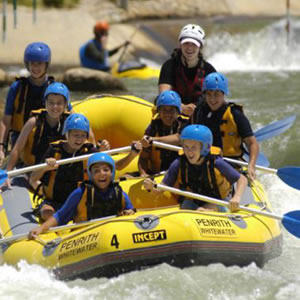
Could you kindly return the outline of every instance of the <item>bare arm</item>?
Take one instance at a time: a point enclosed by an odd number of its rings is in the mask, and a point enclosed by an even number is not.
[[[237,182],[237,185],[234,196],[230,199],[229,203],[229,207],[231,211],[237,211],[239,208],[240,201],[244,191],[248,183],[248,182],[247,178],[243,175],[241,173],[240,177]]]
[[[146,176],[148,175],[147,170],[148,169],[147,164],[148,160],[150,156],[151,152],[148,151],[151,149],[143,149],[140,155],[138,162],[138,166],[139,172],[141,176]]]
[[[147,191],[150,192],[154,193],[156,195],[162,194],[164,192],[163,190],[159,190],[155,188],[155,184],[156,184],[155,180],[149,179],[151,178],[146,178],[144,181],[144,186]]]
[[[142,146],[141,142],[137,141],[136,141],[134,142],[133,143],[134,147],[130,152],[128,155],[121,159],[116,162],[116,168],[117,170],[121,170],[125,168],[139,153],[141,149],[142,151]]]
[[[159,93],[160,93],[167,90],[172,90],[173,88],[173,86],[169,84],[163,83],[161,84],[159,84]]]
[[[28,137],[31,132],[36,124],[36,120],[34,116],[27,121],[22,130],[18,138],[16,143],[11,152],[10,155],[7,168],[8,171],[12,170],[15,166],[20,156],[20,154],[23,150],[24,149],[28,139]]]
[[[58,225],[57,221],[52,215],[49,219],[40,226],[36,228],[31,230],[28,235],[28,236],[31,240],[33,237],[43,233],[49,230],[49,228],[53,227]]]
[[[30,176],[30,181],[33,186],[39,183],[36,183],[42,178],[45,173],[58,167],[58,165],[57,165],[54,167],[50,165],[46,166],[42,169],[35,171],[34,170]],[[53,159],[56,161],[54,158]]]
[[[254,135],[249,137],[245,138],[244,141],[247,147],[248,151],[250,155],[248,166],[248,171],[249,175],[252,180],[255,179],[255,166],[256,162],[259,152],[259,145]]]

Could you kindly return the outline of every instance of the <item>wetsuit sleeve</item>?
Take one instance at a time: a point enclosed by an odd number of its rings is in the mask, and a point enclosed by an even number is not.
[[[105,50],[99,50],[95,44],[94,42],[90,42],[87,46],[85,52],[86,56],[90,58],[90,59],[97,60],[99,62],[103,62],[105,58]]]
[[[175,86],[176,79],[175,78],[175,68],[173,62],[174,61],[170,59],[166,61],[161,68],[158,85],[159,84],[168,84],[174,86]]]
[[[228,181],[232,184],[236,182],[240,177],[241,174],[228,163],[225,161],[220,157],[218,157],[215,162],[215,165],[217,169],[221,172],[221,174],[225,176]]]
[[[163,179],[162,183],[168,186],[174,186],[178,177],[179,170],[180,166],[180,158],[177,158],[170,166],[166,174]]]
[[[252,130],[251,125],[248,119],[240,110],[236,109],[232,109],[232,113],[236,124],[237,124],[237,127],[239,134],[243,139],[254,135]]]
[[[122,191],[125,201],[125,205],[124,209],[127,210],[134,209],[134,207],[128,195],[128,194],[123,191],[123,193]]]
[[[216,72],[217,72],[216,70],[211,64],[206,61],[204,61],[204,66],[205,76],[206,76],[211,73]]]
[[[111,56],[117,53],[123,46],[122,44],[121,46],[119,46],[113,49],[108,51],[108,56]]]
[[[10,87],[6,100],[5,109],[5,115],[12,115],[14,111],[14,103],[18,90],[19,84],[21,84],[17,81],[15,81]]]
[[[76,214],[77,208],[78,205],[82,197],[84,191],[84,187],[80,187],[76,189],[75,189],[69,196],[63,206],[53,215],[54,217],[57,221],[58,225],[62,225],[66,224],[71,220],[73,219]]]

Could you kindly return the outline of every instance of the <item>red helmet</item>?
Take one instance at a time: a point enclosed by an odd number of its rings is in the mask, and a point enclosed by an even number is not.
[[[105,21],[98,21],[94,26],[94,34],[97,35],[102,35],[103,33],[107,33],[109,29],[109,24]]]

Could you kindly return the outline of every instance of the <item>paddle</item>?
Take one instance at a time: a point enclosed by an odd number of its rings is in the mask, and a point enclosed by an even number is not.
[[[14,177],[23,174],[41,169],[47,166],[47,163],[43,163],[41,164],[27,167],[10,171],[7,172],[6,170],[0,170],[0,185],[4,183],[8,177]],[[94,154],[95,153],[89,153],[91,154],[86,154],[81,156],[75,157],[59,160],[56,162],[59,166],[60,165],[77,162],[80,161],[88,159],[90,156]],[[118,153],[128,152],[131,151],[131,146],[125,146],[127,147],[118,148],[105,151],[101,151],[104,153],[110,154],[110,155]]]
[[[298,238],[300,238],[300,211],[292,211],[287,213],[282,216],[271,213],[270,212],[262,211],[247,207],[243,206],[240,206],[239,209],[245,211],[256,214],[279,220],[281,221],[286,230]],[[186,197],[211,203],[223,206],[229,207],[229,203],[225,201],[198,194],[185,191],[164,185],[160,184],[155,184],[155,188],[160,190],[167,191]]]
[[[259,165],[265,167],[269,167],[270,163],[267,157],[261,152],[259,152],[258,155],[256,162]],[[244,152],[243,157],[243,159],[247,162],[249,162],[250,156],[249,158],[249,154],[248,152]]]
[[[107,220],[109,220],[116,217],[116,215],[112,215],[107,217],[99,218],[88,221],[86,221],[78,223],[53,227],[48,230],[47,233],[52,232],[56,232],[65,230],[74,229],[81,227],[88,226],[92,225],[100,221]],[[5,244],[11,243],[16,241],[20,241],[26,239],[27,239],[29,233],[24,233],[22,234],[14,235],[14,236],[6,238],[0,239],[0,245]]]
[[[283,119],[269,124],[254,132],[254,134],[258,142],[261,142],[267,140],[271,138],[279,135],[287,130],[291,127],[294,122],[296,118],[296,115],[292,115]],[[261,152],[259,152],[257,159],[257,164],[261,166],[268,167],[270,164],[268,158]],[[248,153],[244,153],[243,158],[244,160],[249,161],[249,155]]]
[[[281,134],[290,128],[293,124],[296,118],[296,115],[291,115],[293,116],[290,116],[275,122],[269,124],[256,131],[254,134],[258,142],[260,142],[271,138],[277,136]]]
[[[255,167],[259,170],[268,173],[277,175],[280,179],[288,185],[296,189],[300,190],[300,167],[296,167],[292,166],[293,167],[283,167],[278,169],[264,167],[262,166],[256,165]],[[172,145],[155,141],[153,141],[153,145],[157,147],[165,149],[174,151],[178,151],[182,150],[182,147]],[[248,166],[248,163],[246,162],[241,161],[224,157],[223,158],[223,159],[229,162],[242,166]]]
[[[121,64],[124,56],[126,52],[129,45],[129,43],[127,44],[123,47],[123,50],[118,60],[118,63]],[[131,42],[133,38],[139,29],[140,27],[140,25],[138,24],[133,32],[127,41],[130,42]]]

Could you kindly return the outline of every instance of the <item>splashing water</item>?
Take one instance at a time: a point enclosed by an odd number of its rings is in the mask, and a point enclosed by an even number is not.
[[[207,43],[206,50],[208,61],[214,65],[218,66],[218,70],[227,72],[236,71],[273,71],[277,70],[290,71],[295,71],[300,70],[300,21],[293,20],[290,33],[289,42],[287,42],[287,33],[285,27],[287,21],[283,19],[264,28],[257,32],[242,33],[236,34],[231,34],[227,32],[219,32],[210,36]]]

